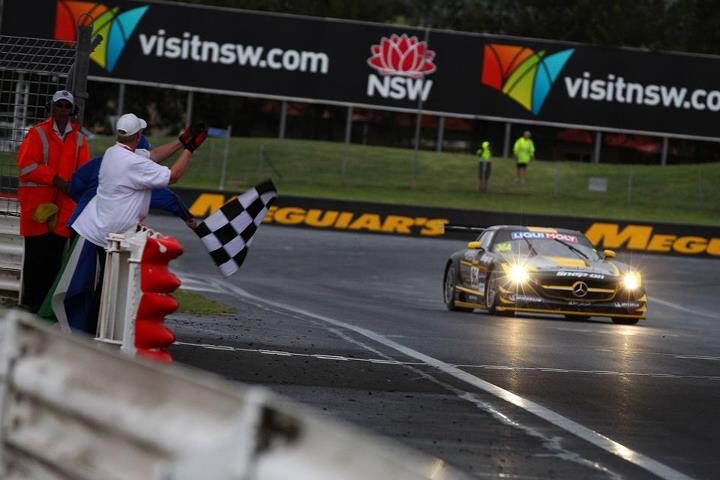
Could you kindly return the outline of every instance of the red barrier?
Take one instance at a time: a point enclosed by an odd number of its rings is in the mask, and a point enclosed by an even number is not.
[[[135,344],[138,354],[162,362],[171,362],[172,358],[167,349],[175,340],[175,334],[164,325],[165,316],[176,311],[179,305],[171,293],[177,289],[181,283],[178,277],[169,271],[168,263],[183,253],[182,245],[175,239],[171,237],[148,237],[141,260],[141,286],[142,296],[138,309],[136,319]]]

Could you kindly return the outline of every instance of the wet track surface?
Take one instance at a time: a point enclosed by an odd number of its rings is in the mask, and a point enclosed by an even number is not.
[[[155,216],[149,224],[182,240],[187,253],[172,265],[187,287],[237,307],[234,315],[219,317],[174,316],[169,322],[181,342],[172,348],[176,360],[242,382],[261,384],[312,407],[320,414],[342,419],[437,457],[479,478],[717,478],[720,474],[717,446],[720,442],[720,320],[715,301],[720,291],[720,261],[671,257],[618,255],[620,259],[640,266],[646,275],[650,299],[650,318],[636,326],[617,326],[605,320],[572,321],[557,317],[509,317],[447,312],[441,300],[442,273],[447,256],[465,242],[264,227],[259,231],[244,266],[234,277],[223,279],[196,237],[176,219]]]

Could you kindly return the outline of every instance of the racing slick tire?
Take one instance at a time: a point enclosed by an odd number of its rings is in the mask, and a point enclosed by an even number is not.
[[[638,323],[639,319],[635,318],[613,317],[611,321],[615,324],[624,325],[634,325]]]
[[[493,269],[488,275],[485,291],[485,306],[488,314],[495,314],[498,303],[498,284],[497,275]]]
[[[455,300],[462,300],[461,293],[455,289],[456,283],[456,267],[450,263],[446,269],[443,285],[443,299],[447,309],[450,311],[467,312],[472,312],[473,308],[455,306]]]

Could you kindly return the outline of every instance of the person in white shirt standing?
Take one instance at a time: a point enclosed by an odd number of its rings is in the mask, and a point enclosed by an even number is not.
[[[99,183],[96,195],[71,226],[78,236],[71,247],[67,262],[56,283],[52,296],[52,310],[62,328],[95,333],[97,318],[94,314],[97,310],[101,286],[95,280],[99,278],[101,283],[107,235],[113,233],[124,233],[140,224],[149,213],[151,191],[156,188],[162,188],[178,181],[187,169],[193,152],[206,139],[207,131],[202,125],[187,130],[179,138],[184,148],[179,157],[170,168],[158,164],[135,150],[147,125],[146,121],[131,113],[120,117],[116,125],[117,143],[106,150],[99,173]],[[100,275],[95,270],[98,263],[101,267]]]

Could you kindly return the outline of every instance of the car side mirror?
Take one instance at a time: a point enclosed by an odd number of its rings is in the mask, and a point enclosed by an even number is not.
[[[605,259],[614,258],[616,257],[616,255],[615,251],[607,249],[603,251],[604,257]]]
[[[469,249],[478,250],[483,250],[479,241],[472,241],[467,244],[467,248]]]

